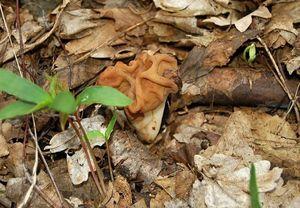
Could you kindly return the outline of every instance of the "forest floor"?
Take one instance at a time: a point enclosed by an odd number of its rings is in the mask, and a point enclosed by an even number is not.
[[[56,76],[60,87],[77,95],[89,86],[99,85],[115,87],[133,100],[131,105],[124,108],[101,105],[82,105],[77,110],[83,127],[88,134],[98,130],[105,132],[113,115],[117,114],[117,121],[113,131],[107,142],[100,137],[90,139],[93,154],[97,164],[93,164],[92,156],[87,157],[85,143],[80,142],[74,129],[67,123],[65,131],[60,128],[60,115],[53,111],[39,111],[30,116],[22,116],[0,121],[0,207],[105,207],[160,208],[251,207],[249,187],[251,163],[255,166],[260,203],[264,207],[300,207],[300,176],[299,113],[300,103],[298,99],[300,64],[300,1],[284,0],[246,1],[224,0],[183,0],[179,1],[163,0],[67,0],[46,1],[38,0],[21,0],[19,5],[12,1],[2,0],[1,4],[0,39],[0,63],[2,68],[24,77],[49,91],[49,76]],[[0,110],[15,101],[15,97],[0,91]]]

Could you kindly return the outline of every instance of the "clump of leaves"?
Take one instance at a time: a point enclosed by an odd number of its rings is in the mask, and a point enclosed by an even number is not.
[[[242,56],[245,61],[249,64],[252,64],[256,58],[256,47],[254,43],[251,44],[245,48],[243,52],[243,56]]]
[[[51,77],[50,82],[49,93],[37,85],[26,79],[22,78],[11,72],[0,68],[0,90],[18,98],[18,100],[11,104],[1,109],[0,110],[0,120],[29,114],[44,109],[51,109],[59,112],[63,115],[73,114],[80,105],[85,104],[89,105],[98,103],[109,106],[126,106],[131,104],[132,100],[114,88],[103,86],[93,86],[85,89],[75,98],[69,90],[56,89],[57,83],[56,85],[57,79]]]
[[[251,201],[251,208],[261,208],[261,204],[260,203],[258,190],[256,178],[256,172],[254,164],[252,162],[250,172],[250,181],[249,185]]]

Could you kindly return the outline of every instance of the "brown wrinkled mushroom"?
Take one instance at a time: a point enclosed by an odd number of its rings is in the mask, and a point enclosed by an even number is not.
[[[150,55],[147,53],[142,53],[136,57],[136,59],[132,61],[127,65],[122,62],[117,62],[115,66],[110,66],[102,73],[100,75],[97,81],[97,85],[110,86],[116,88],[135,101],[125,109],[126,114],[133,123],[144,118],[145,115],[149,112],[155,111],[158,107],[162,105],[170,93],[174,93],[178,91],[178,87],[175,81],[178,79],[177,72],[178,72],[176,59],[166,54],[160,54]],[[159,127],[155,129],[158,134]]]

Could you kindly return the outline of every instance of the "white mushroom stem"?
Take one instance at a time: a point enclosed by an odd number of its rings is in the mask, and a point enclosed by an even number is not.
[[[131,122],[136,129],[140,139],[148,143],[152,143],[155,139],[159,132],[161,124],[165,106],[166,101],[166,97],[165,100],[155,109],[144,114],[144,117],[140,117],[136,119],[131,121]]]

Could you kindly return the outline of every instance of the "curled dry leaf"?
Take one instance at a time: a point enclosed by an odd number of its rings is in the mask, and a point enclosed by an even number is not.
[[[199,155],[195,155],[195,163],[199,171],[203,171],[206,177],[200,182],[203,189],[205,204],[209,207],[222,207],[226,206],[233,207],[248,207],[250,203],[248,194],[249,192],[250,168],[242,161],[236,158],[235,158],[221,154],[215,154],[209,160]],[[276,167],[270,170],[271,163],[265,160],[261,160],[254,163],[257,171],[256,173],[258,187],[261,194],[272,191],[279,187],[282,183],[281,174],[283,169]]]
[[[67,51],[71,54],[79,54],[91,51],[95,49],[100,46],[105,47],[107,47],[108,43],[109,39],[110,40],[117,34],[115,30],[114,22],[111,20],[98,20],[102,23],[101,25],[94,28],[93,27],[93,32],[89,35],[81,38],[79,39],[72,40],[65,45]]]
[[[296,153],[299,149],[296,140],[296,136],[290,125],[285,121],[277,116],[271,116],[265,113],[260,113],[246,109],[244,110],[239,110],[233,113],[228,120],[223,133],[217,144],[209,147],[204,151],[194,157],[196,166],[204,175],[204,180],[194,183],[189,202],[194,204],[201,205],[204,200],[206,207],[220,207],[224,206],[235,207],[245,207],[249,205],[248,186],[249,186],[250,162],[254,162],[257,172],[257,176],[258,186],[264,203],[268,208],[267,204],[272,203],[272,197],[284,197],[284,194],[279,194],[281,189],[282,183],[281,175],[284,170],[288,175],[296,176],[300,173],[297,166],[299,158]],[[204,193],[204,197],[200,201],[195,198],[195,193]],[[296,196],[294,195],[291,200],[296,201]],[[254,148],[256,153],[261,155],[254,155]],[[274,168],[270,169],[271,165],[270,160]],[[279,206],[269,206],[273,208]],[[275,167],[280,165],[282,168]]]
[[[86,157],[85,152],[82,150],[84,149],[81,149],[77,151],[71,156],[70,157],[68,153],[67,156],[67,160],[68,172],[72,182],[74,185],[78,185],[88,180],[88,175],[90,171],[88,163]],[[95,170],[95,167],[92,168]],[[94,166],[93,162],[92,165]]]
[[[90,9],[80,9],[76,10],[70,11],[65,11],[62,16],[62,18],[60,24],[61,24],[60,37],[65,39],[80,38],[91,34],[92,32],[90,29],[97,27],[101,21],[95,21],[101,19],[101,14],[97,13]]]
[[[188,33],[201,35],[203,30],[203,29],[198,27],[197,24],[197,18],[195,17],[183,17],[173,16],[172,14],[162,11],[158,11],[155,16],[154,22],[155,21],[162,23],[169,24],[170,24],[177,28],[182,30]]]
[[[26,10],[21,10],[20,19],[21,17],[21,22],[23,22],[21,26],[22,35],[22,39],[23,43],[27,43],[27,41],[36,36],[43,28],[43,27],[38,24],[34,19],[33,15],[30,14],[28,10],[24,9]],[[16,29],[12,31],[12,34],[18,43],[19,44],[20,44],[20,40],[19,31],[16,27]]]
[[[177,75],[177,66],[176,59],[166,54],[160,54],[150,55],[146,53],[142,53],[133,61],[132,61],[127,65],[121,62],[117,62],[115,66],[108,67],[99,77],[97,81],[98,85],[110,86],[116,88],[131,98],[134,102],[129,106],[125,108],[126,115],[134,124],[144,122],[139,120],[145,119],[146,124],[149,116],[156,119],[152,121],[156,124],[153,129],[153,133],[147,131],[153,127],[146,129],[144,125],[137,124],[137,130],[142,134],[142,139],[148,142],[153,141],[159,130],[164,106],[163,104],[169,93],[174,93],[178,91],[178,87],[176,83]],[[154,115],[155,111],[160,112],[160,115]]]
[[[206,74],[216,66],[223,66],[230,62],[230,58],[243,43],[250,39],[255,38],[259,31],[254,30],[250,30],[243,33],[239,32],[234,29],[226,33],[223,33],[222,37],[221,37],[214,41],[210,43],[207,48],[203,47],[194,47],[192,51],[189,54],[187,58],[181,66],[180,71],[181,77],[184,82],[196,81],[194,82],[197,83],[197,78]]]
[[[295,41],[299,33],[297,29],[295,28],[294,24],[299,23],[300,21],[299,17],[300,13],[300,2],[298,1],[294,1],[296,2],[291,2],[275,4],[272,8],[272,17],[271,21],[267,24],[265,32],[267,38],[266,39],[267,45],[271,47],[277,48],[286,44],[286,43],[293,44]]]
[[[268,19],[272,17],[272,16],[267,7],[263,6],[260,6],[258,9],[247,15],[242,18],[239,19],[237,15],[228,16],[227,18],[221,17],[211,17],[204,20],[202,21],[205,22],[210,22],[220,26],[226,26],[234,24],[237,29],[241,32],[245,32],[248,28],[252,22],[252,17],[254,16],[263,18]]]
[[[232,114],[228,120],[223,133],[217,144],[208,148],[200,154],[195,156],[195,163],[199,171],[202,171],[206,177],[198,185],[198,190],[205,194],[204,200],[207,207],[219,207],[226,204],[232,207],[248,206],[249,200],[247,195],[249,175],[250,172],[249,167],[250,162],[254,162],[257,170],[257,177],[259,189],[263,196],[262,198],[265,202],[272,203],[271,193],[276,193],[282,184],[281,174],[284,170],[288,175],[296,176],[300,173],[297,165],[299,162],[299,157],[296,153],[299,149],[296,140],[296,136],[290,125],[285,121],[277,116],[271,116],[265,113],[260,113],[249,110],[238,110]],[[269,159],[275,167],[270,171],[270,164]],[[254,148],[256,153],[262,155],[254,155]],[[215,200],[217,195],[221,200]],[[290,200],[295,200],[295,196]],[[275,166],[281,166],[281,169]],[[265,192],[269,192],[268,196]]]
[[[286,64],[287,71],[288,71],[290,75],[295,71],[296,71],[296,69],[298,74],[298,70],[300,67],[300,56],[296,56],[298,57],[295,57],[287,61]]]
[[[230,11],[230,10],[222,6],[222,5],[215,1],[211,0],[197,0],[199,1],[185,0],[178,1],[170,0],[154,0],[155,6],[160,8],[163,10],[171,12],[176,16],[187,16],[208,15],[218,15],[226,13]]]
[[[120,7],[116,8],[108,7],[110,8],[106,8],[95,10],[99,12],[100,12],[101,16],[105,18],[107,18],[114,19],[115,25],[115,29],[118,31],[123,31],[134,25],[138,24],[143,21],[143,20],[142,16],[135,13],[130,9],[126,7]],[[136,28],[126,34],[134,35],[138,37],[144,34],[146,29],[145,26],[141,26]],[[145,15],[147,14],[146,12]]]

